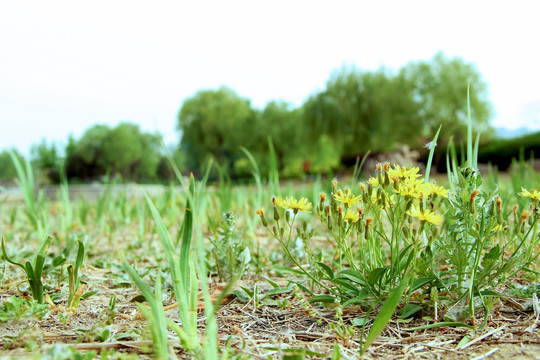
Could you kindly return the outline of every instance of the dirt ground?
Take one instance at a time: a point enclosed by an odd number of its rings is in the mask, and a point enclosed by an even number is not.
[[[22,320],[0,324],[0,356],[4,358],[36,358],[36,354],[57,343],[68,344],[81,352],[95,350],[99,353],[106,349],[113,349],[119,354],[131,354],[136,358],[151,358],[151,343],[145,320],[134,301],[139,293],[134,287],[121,287],[107,279],[107,274],[112,270],[86,267],[85,271],[88,287],[100,291],[96,294],[81,302],[77,311],[68,313],[61,303],[41,320]],[[410,327],[427,325],[420,317],[409,323],[391,322],[380,336],[365,353],[364,359],[540,359],[540,333],[538,329],[538,321],[531,310],[518,310],[515,305],[500,302],[484,330],[473,332],[465,328],[444,328],[407,332]],[[312,305],[317,314],[315,318],[309,316],[292,296],[290,299],[290,306],[284,307],[265,305],[254,306],[252,301],[244,303],[234,296],[229,296],[217,313],[220,344],[223,349],[227,339],[231,336],[231,347],[238,353],[254,359],[267,359],[269,355],[279,358],[286,354],[271,348],[292,349],[307,349],[324,356],[312,356],[307,358],[330,358],[337,343],[340,347],[342,359],[359,359],[360,327],[355,328],[357,333],[351,338],[341,337],[327,325],[336,323],[334,309]],[[343,322],[349,325],[353,319],[365,315],[358,306],[343,309]],[[106,326],[115,337],[116,341],[96,342],[92,329],[99,333]],[[112,316],[110,325],[106,324],[108,301],[115,294],[117,298],[116,312]],[[175,303],[170,299],[166,306],[168,318],[179,321]],[[3,302],[15,294],[13,286],[4,286],[1,293]],[[193,358],[190,354],[184,353],[179,344],[171,341],[179,358]],[[467,334],[471,336],[467,346],[459,349],[458,344]],[[199,314],[200,329],[204,331],[204,320],[201,302]],[[219,290],[223,285],[216,283],[213,288]],[[265,285],[261,283],[261,292],[265,291]],[[176,339],[176,335],[171,334],[171,339]]]

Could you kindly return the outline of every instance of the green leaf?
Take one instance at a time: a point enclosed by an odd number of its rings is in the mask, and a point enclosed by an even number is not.
[[[333,353],[331,359],[332,360],[341,360],[341,355],[340,348],[338,344],[335,344],[334,347]]]
[[[132,302],[141,303],[146,301],[146,297],[144,295],[140,294],[139,294],[129,300],[129,302]]]
[[[52,262],[52,268],[57,267],[65,263],[66,259],[64,256],[60,255],[60,256],[55,257]]]
[[[261,347],[264,349],[274,351],[278,351],[284,354],[283,360],[284,359],[296,359],[294,356],[301,356],[303,357],[297,359],[303,359],[307,356],[324,357],[326,356],[326,355],[314,352],[310,350],[301,348],[292,348],[286,349],[275,347]],[[292,356],[294,357],[289,357]]]
[[[241,286],[241,287],[247,295],[251,298],[253,297],[255,292],[252,290],[248,288]]]
[[[295,284],[303,291],[308,294],[312,296],[315,294],[303,285],[297,282],[294,282],[294,284]]]
[[[431,143],[430,150],[426,167],[425,178],[425,182],[428,183],[429,181],[431,167],[436,145],[437,145],[437,140],[442,127],[442,123],[438,129]]]
[[[381,268],[377,268],[371,271],[368,276],[368,283],[373,286],[374,285],[378,283],[383,275],[387,271],[388,267],[379,267]]]
[[[237,297],[242,303],[246,303],[249,302],[252,296],[253,295],[246,295],[246,292],[245,292],[238,290],[233,290],[231,293],[231,295],[233,295]]]
[[[403,308],[400,312],[399,318],[406,319],[410,317],[417,312],[423,309],[424,307],[420,305],[414,304],[409,304]]]
[[[356,318],[352,319],[352,325],[358,327],[363,327],[369,323],[372,320],[367,317],[362,317],[364,318]]]
[[[273,288],[279,288],[280,286],[275,282],[269,278],[263,275],[262,278],[266,280]]]
[[[468,333],[460,340],[460,341],[456,347],[456,349],[460,349],[465,347],[466,344],[470,341],[474,334]]]
[[[33,266],[37,277],[41,278],[43,267],[43,266],[46,256],[47,251],[53,240],[52,236],[48,236],[41,246],[35,258],[34,266]]]
[[[475,329],[475,327],[464,323],[458,322],[438,322],[440,323],[436,323],[423,326],[416,327],[405,329],[403,330],[410,331],[424,330],[428,329],[444,327],[463,327],[471,329]]]
[[[270,291],[266,292],[266,296],[273,296],[291,292],[294,290],[292,288],[282,287],[278,287],[280,288],[276,288],[269,290]]]
[[[193,228],[193,205],[192,200],[188,195],[187,202],[184,217],[182,239],[180,254],[180,271],[183,278],[183,282],[186,287],[188,283],[189,267],[189,260]],[[189,185],[189,193],[194,197],[195,186],[194,179],[193,175],[191,175]]]
[[[430,276],[432,277],[427,277],[421,278],[414,280],[414,281],[411,287],[411,291],[415,291],[427,284],[428,284],[436,280],[436,277],[434,276]]]
[[[291,273],[297,275],[304,275],[304,274],[301,270],[293,269],[287,267],[281,266],[275,266],[271,269],[274,270],[278,272]]]
[[[351,283],[349,279],[347,278],[336,278],[333,280],[334,284],[339,285],[347,289],[344,290],[349,290],[354,294],[360,293],[359,292],[359,288]]]
[[[365,277],[362,274],[356,271],[350,270],[345,270],[339,273],[340,277],[344,277],[362,286],[366,286],[367,285],[365,279],[364,281]]]
[[[317,295],[309,298],[308,301],[310,303],[334,303],[336,299],[336,297],[329,295]]]
[[[78,274],[78,272],[82,266],[83,261],[84,257],[85,249],[84,243],[80,240],[78,242],[78,249],[75,266],[75,273]]]
[[[20,267],[24,270],[26,271],[26,269],[24,265],[20,263],[13,261],[8,255],[6,251],[5,246],[4,240],[2,237],[2,252],[3,256],[6,260],[8,262],[12,264]]]
[[[341,305],[344,307],[346,307],[355,304],[360,304],[364,303],[366,298],[368,298],[370,294],[368,293],[370,292],[365,289],[362,289],[355,297],[348,300]]]
[[[317,262],[317,263],[325,272],[330,280],[334,279],[334,274],[331,268],[326,264],[321,262]]]
[[[390,320],[401,299],[403,293],[410,279],[410,275],[401,280],[401,282],[398,286],[390,295],[386,301],[383,305],[378,314],[362,348],[361,354],[365,353],[364,352],[370,345],[381,333],[384,329]]]
[[[92,290],[84,293],[81,297],[81,299],[86,299],[95,294],[99,292],[99,290],[95,289],[97,290]]]

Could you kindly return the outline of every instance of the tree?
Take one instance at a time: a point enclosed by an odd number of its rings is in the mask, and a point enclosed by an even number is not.
[[[271,138],[278,164],[278,169],[281,171],[291,162],[298,158],[300,162],[306,159],[306,154],[308,151],[307,140],[302,121],[302,110],[294,107],[290,104],[284,101],[270,101],[262,111],[258,112],[255,129],[249,149],[256,153],[261,154],[261,157],[268,157],[268,138]],[[302,171],[300,163],[298,171]]]
[[[97,124],[85,130],[79,141],[77,141],[73,147],[73,143],[68,143],[66,165],[66,174],[68,178],[91,179],[97,178],[106,174],[108,169],[107,164],[104,160],[103,144],[110,131],[110,127],[103,124]]]
[[[453,135],[457,142],[466,140],[467,108],[467,87],[470,83],[470,103],[474,129],[489,135],[491,130],[489,123],[492,113],[492,106],[488,98],[487,86],[478,70],[473,64],[467,63],[460,57],[448,58],[440,51],[429,61],[422,61],[412,62],[401,68],[400,75],[415,85],[413,95],[420,108],[418,115],[424,125],[422,131],[423,137],[432,138],[438,128],[442,124],[440,139],[447,139]]]
[[[415,144],[418,124],[416,117],[418,107],[413,98],[412,85],[403,76],[395,76],[384,69],[373,72],[362,72],[355,68],[342,68],[331,75],[324,91],[314,95],[304,104],[305,122],[314,137],[327,136],[334,143],[341,148],[342,157],[353,157],[368,150],[383,151],[391,150],[396,142],[407,144]]]
[[[254,112],[251,107],[249,100],[241,97],[231,89],[222,87],[217,90],[204,90],[185,100],[179,112],[177,129],[181,132],[181,147],[188,159],[188,165],[195,169],[201,169],[212,156],[227,170],[231,170],[235,159],[241,156],[240,146],[250,143],[250,132],[254,130]]]
[[[150,179],[155,178],[161,155],[161,143],[159,134],[142,133],[138,125],[130,123],[124,122],[110,130],[105,138],[102,146],[103,156],[103,160],[108,168],[115,174],[122,174],[124,177],[133,179],[142,178]]]
[[[141,132],[140,127],[135,124],[124,122],[111,129],[108,125],[96,125],[86,130],[78,143],[71,137],[66,150],[67,157],[66,166],[66,173],[69,178],[75,177],[85,179],[97,178],[106,174],[110,171],[113,175],[120,175],[126,179],[155,179],[161,156],[161,146],[160,135]]]
[[[60,167],[63,166],[61,157],[58,151],[57,146],[54,142],[47,143],[46,139],[42,139],[40,143],[32,145],[30,150],[32,162],[48,179],[54,183],[60,183]]]

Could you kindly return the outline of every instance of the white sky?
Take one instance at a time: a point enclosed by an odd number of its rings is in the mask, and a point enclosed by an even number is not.
[[[168,144],[177,142],[176,119],[182,101],[199,90],[227,85],[259,107],[274,99],[283,99],[299,106],[310,94],[323,89],[332,71],[344,64],[353,65],[365,70],[374,70],[381,66],[396,69],[411,61],[431,58],[440,49],[448,56],[459,56],[477,66],[488,85],[496,113],[492,124],[509,128],[524,126],[540,129],[540,1],[495,2],[491,1],[280,1],[83,1],[0,1],[0,149],[15,146],[27,154],[30,145],[44,138],[65,142],[70,131],[78,138],[91,125],[99,122],[113,125],[123,120],[138,122],[144,130],[160,130]]]

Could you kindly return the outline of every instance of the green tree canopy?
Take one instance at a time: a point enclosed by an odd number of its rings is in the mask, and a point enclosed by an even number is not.
[[[411,89],[412,85],[400,76],[394,76],[384,69],[374,72],[362,72],[355,68],[342,68],[332,74],[324,91],[314,95],[304,104],[306,125],[314,137],[326,135],[334,142],[340,145],[343,156],[354,156],[368,150],[390,150],[396,142],[410,144],[414,142],[418,130],[415,130],[418,107],[413,98]]]
[[[113,128],[102,124],[98,124],[86,130],[78,142],[71,137],[66,150],[67,157],[66,164],[66,172],[69,177],[76,177],[84,179],[93,178],[105,175],[109,170],[114,175],[118,174],[127,179],[155,179],[161,158],[161,144],[159,134],[146,133],[141,131],[138,125],[126,122],[122,122]]]
[[[181,132],[181,148],[186,154],[189,166],[195,169],[199,169],[212,157],[228,170],[232,168],[235,159],[241,156],[240,146],[248,145],[251,141],[250,137],[254,128],[254,111],[251,107],[249,100],[241,97],[231,89],[222,87],[217,90],[203,90],[198,92],[193,96],[185,100],[179,112],[177,129]]]
[[[57,146],[54,142],[48,143],[46,139],[42,139],[40,143],[32,145],[30,151],[32,163],[51,181],[58,184],[60,181],[60,168],[63,166],[61,157]]]
[[[305,132],[303,131],[302,114],[302,109],[294,108],[291,104],[284,101],[270,101],[262,111],[258,112],[257,120],[253,140],[255,140],[251,145],[250,150],[253,149],[253,152],[261,154],[263,158],[268,152],[268,138],[271,138],[278,162],[279,170],[283,170],[288,163],[294,159],[305,157],[307,150]]]
[[[417,115],[423,125],[421,130],[424,137],[431,138],[441,124],[442,126],[440,138],[444,140],[453,135],[457,142],[465,141],[466,137],[467,111],[467,88],[470,83],[470,101],[473,124],[476,131],[482,131],[483,135],[491,135],[491,129],[489,122],[493,113],[492,105],[488,97],[487,85],[482,78],[481,74],[475,66],[458,57],[449,58],[439,51],[430,61],[418,61],[409,63],[401,69],[400,75],[414,85],[413,95],[419,106],[420,110]]]

